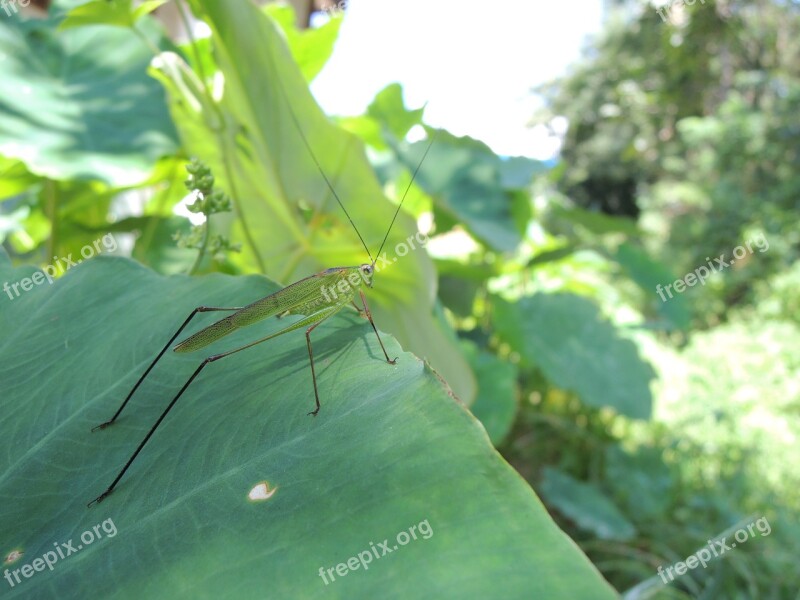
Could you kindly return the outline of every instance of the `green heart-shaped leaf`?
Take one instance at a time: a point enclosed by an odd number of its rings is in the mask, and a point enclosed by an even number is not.
[[[58,17],[25,20],[0,18],[0,58],[3,64],[1,80],[5,89],[15,92],[0,96],[0,155],[22,160],[31,173],[57,180],[98,180],[113,186],[133,185],[146,180],[159,157],[173,153],[176,148],[176,134],[165,106],[163,89],[145,73],[153,52],[131,30],[110,26],[76,27],[57,31]],[[142,22],[138,27],[154,46],[162,42],[160,34],[152,23]]]
[[[396,367],[384,362],[370,326],[353,313],[336,316],[313,331],[322,409],[316,418],[305,415],[314,405],[305,339],[300,330],[210,364],[190,386],[108,499],[87,509],[86,503],[105,489],[163,409],[206,354],[165,354],[113,427],[91,433],[89,428],[110,417],[135,380],[194,306],[244,304],[277,289],[262,276],[161,277],[128,260],[100,256],[73,268],[51,286],[46,281],[14,297],[0,296],[0,380],[2,384],[0,478],[0,548],[10,580],[0,581],[4,598],[309,598],[324,595],[339,598],[614,598],[614,594],[587,559],[555,525],[529,487],[495,452],[481,426],[424,365],[385,334],[389,353],[400,356]],[[286,322],[270,319],[208,347],[211,354],[262,336]],[[32,268],[12,269],[0,253],[0,281],[14,284],[32,275]],[[371,563],[341,575],[348,558],[371,554]],[[62,558],[55,553],[70,542],[75,552]],[[202,314],[192,331],[214,317]]]

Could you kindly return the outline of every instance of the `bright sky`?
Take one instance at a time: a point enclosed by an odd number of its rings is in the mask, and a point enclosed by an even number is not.
[[[503,155],[523,155],[539,159],[552,158],[559,146],[543,132],[526,127],[537,104],[529,89],[558,75],[579,56],[586,35],[598,31],[602,16],[602,0],[496,0],[484,3],[444,0],[350,0],[334,53],[325,68],[312,84],[312,90],[326,112],[342,115],[360,114],[380,90],[393,81],[403,85],[407,107],[417,107],[427,102],[426,123],[446,129],[456,135],[469,135],[485,142],[497,153]]]

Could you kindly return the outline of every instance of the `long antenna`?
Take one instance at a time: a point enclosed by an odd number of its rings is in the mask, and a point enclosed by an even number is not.
[[[293,121],[307,149],[320,173],[336,200],[348,219],[359,238],[369,257],[372,264],[376,264],[364,240],[334,188],[323,170],[302,129],[299,121],[292,107],[288,97],[283,87],[278,85],[283,95]]]
[[[395,212],[389,227],[385,236],[376,255],[378,258],[381,254],[381,251],[385,244],[388,238],[394,223],[399,213],[403,203],[425,159],[433,144],[438,133],[438,130],[435,130],[425,151],[417,166],[397,208]],[[373,260],[372,264],[374,265],[375,261]]]

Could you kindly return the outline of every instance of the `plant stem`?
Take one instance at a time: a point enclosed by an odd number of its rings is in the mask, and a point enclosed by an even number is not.
[[[50,235],[47,242],[47,257],[45,260],[49,261],[54,257],[57,246],[58,221],[57,208],[57,192],[55,182],[48,178],[44,182],[43,196],[44,196],[45,213],[50,221],[51,225]]]
[[[192,266],[187,273],[190,275],[194,275],[200,266],[203,259],[205,255],[207,245],[209,237],[209,219],[207,216],[206,221],[203,225],[204,229],[203,243],[198,252],[198,254]]]
[[[257,263],[260,273],[266,273],[266,267],[245,219],[238,201],[238,195],[228,154],[225,136],[225,119],[214,99],[203,71],[201,57],[184,7],[182,2],[177,2],[176,5],[182,22],[187,34],[197,65],[201,86],[209,104],[217,110],[219,122],[223,124],[222,129],[216,129],[216,133],[223,149],[221,155],[226,179],[228,183],[229,195],[236,215],[240,222],[243,232]],[[206,237],[208,234],[208,228],[209,220],[207,216],[206,227]],[[202,258],[201,254],[198,259]]]

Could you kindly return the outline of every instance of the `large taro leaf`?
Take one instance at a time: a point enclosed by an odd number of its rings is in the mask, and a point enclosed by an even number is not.
[[[597,308],[591,301],[573,294],[548,294],[540,293],[512,303],[496,297],[495,326],[500,337],[519,353],[524,364],[537,366],[549,380],[563,389],[574,391],[586,405],[597,407],[611,407],[619,413],[632,418],[646,419],[651,416],[652,396],[649,385],[655,374],[653,368],[642,358],[633,342],[620,337],[613,325],[602,318]]]
[[[215,58],[224,80],[221,96],[213,104],[202,89],[195,74],[187,71],[181,59],[172,53],[162,54],[154,71],[169,93],[171,110],[185,148],[211,165],[219,183],[233,198],[238,216],[229,235],[237,242],[245,243],[242,254],[230,258],[246,271],[258,271],[286,284],[328,267],[360,265],[369,259],[350,223],[332,195],[302,139],[289,107],[289,102],[309,144],[372,253],[376,253],[392,219],[395,207],[387,200],[357,138],[331,123],[316,104],[282,37],[272,20],[249,1],[232,3],[210,0],[190,3],[211,28]],[[432,314],[437,279],[431,260],[415,240],[413,248],[408,242],[417,232],[414,220],[401,212],[384,247],[386,261],[377,262],[378,274],[370,297],[378,323],[397,337],[404,347],[427,359],[463,401],[470,403],[475,395],[475,379],[466,361]]]
[[[345,117],[340,117],[338,121],[344,128],[356,134],[372,147],[382,150],[390,148],[382,137],[388,135],[393,139],[404,139],[413,126],[421,124],[425,108],[409,109],[404,105],[402,88],[399,83],[391,83],[377,93],[364,115]]]
[[[636,533],[635,527],[608,497],[593,484],[582,482],[557,469],[545,467],[543,477],[538,489],[549,505],[554,507],[565,516],[575,522],[580,528],[590,532],[600,539],[609,540],[630,540]]]
[[[31,173],[57,180],[78,179],[98,180],[113,186],[134,185],[146,179],[158,157],[175,152],[176,134],[165,105],[163,89],[145,73],[153,53],[131,30],[110,26],[79,27],[60,31],[56,29],[60,17],[26,20],[17,16],[0,19],[0,86],[5,91],[0,97],[0,154],[23,161]],[[154,25],[145,19],[138,25],[151,44],[160,44],[162,39]]]
[[[0,512],[0,555],[8,557],[4,568],[33,574],[12,587],[0,580],[3,598],[151,598],[420,598],[613,598],[613,592],[581,552],[555,525],[529,487],[492,448],[481,426],[416,357],[403,351],[388,334],[383,339],[398,365],[383,362],[370,326],[354,314],[336,316],[316,329],[313,338],[323,408],[317,417],[306,416],[313,403],[304,335],[298,331],[211,364],[187,391],[109,498],[87,509],[86,503],[106,487],[148,428],[204,355],[167,353],[113,427],[90,434],[90,427],[109,417],[141,371],[193,306],[243,304],[277,288],[260,276],[161,277],[129,260],[100,256],[71,269],[52,285],[41,284],[15,298],[0,297],[0,378],[2,382]],[[271,319],[207,348],[209,353],[258,337],[283,322]],[[363,569],[336,576],[338,565],[374,546],[380,557]],[[35,572],[38,558],[70,542],[76,552]],[[16,282],[34,272],[29,268],[12,269],[0,253],[0,281]],[[319,568],[332,568],[336,581],[323,582]],[[414,526],[417,539],[398,534]],[[391,554],[378,549],[385,539]]]
[[[527,187],[535,175],[545,170],[540,162],[520,157],[502,159],[493,153],[484,143],[466,136],[460,138],[441,131],[425,162],[420,168],[417,180],[420,186],[434,198],[435,206],[442,215],[462,224],[480,241],[490,249],[500,252],[512,252],[522,240],[520,224],[514,219],[514,190]],[[396,148],[402,160],[409,168],[414,169],[416,165],[413,157],[422,151],[421,142]]]
[[[690,304],[686,297],[677,294],[675,298],[667,298],[661,299],[659,294],[660,286],[674,281],[675,277],[667,266],[661,262],[650,257],[645,251],[626,241],[618,247],[612,256],[623,268],[631,278],[645,293],[659,315],[663,317],[670,327],[686,330],[691,326],[692,313]]]
[[[333,17],[321,26],[311,29],[298,30],[295,10],[291,4],[268,4],[263,8],[275,21],[280,27],[286,38],[294,59],[297,63],[306,81],[311,81],[316,77],[330,58],[343,18],[341,14]]]
[[[461,345],[476,375],[478,383],[478,392],[475,402],[469,407],[471,411],[481,422],[494,445],[499,446],[508,434],[513,424],[517,411],[516,385],[518,370],[516,366],[478,347],[475,343],[468,340],[462,340]]]

